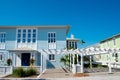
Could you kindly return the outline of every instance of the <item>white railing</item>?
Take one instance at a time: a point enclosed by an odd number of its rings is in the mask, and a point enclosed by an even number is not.
[[[0,74],[11,74],[12,72],[12,67],[10,66],[0,66]]]

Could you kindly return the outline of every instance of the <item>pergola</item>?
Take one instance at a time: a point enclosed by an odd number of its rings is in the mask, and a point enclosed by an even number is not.
[[[83,70],[84,67],[83,64],[84,63],[83,58],[84,56],[88,56],[102,54],[108,54],[109,59],[108,57],[109,61],[108,60],[109,68],[109,73],[113,72],[111,70],[111,63],[110,54],[112,54],[120,52],[120,48],[88,48],[86,49],[78,49],[72,50],[74,49],[66,50],[68,49],[60,50],[56,50],[44,49],[40,50],[42,56],[43,54],[43,53],[52,54],[71,54],[69,55],[73,57],[69,59],[71,60],[72,58],[73,60],[73,64],[71,62],[70,65],[75,65],[74,64],[74,60],[75,58],[74,54],[77,54],[77,64],[78,62],[78,55],[82,56],[81,57],[81,61],[80,59],[81,64],[80,67],[81,73],[85,72]],[[41,62],[43,66],[43,60],[42,62],[43,58],[44,57],[41,57]],[[41,65],[41,69],[43,72],[43,68]],[[90,64],[92,65],[91,62],[91,58],[90,60]]]

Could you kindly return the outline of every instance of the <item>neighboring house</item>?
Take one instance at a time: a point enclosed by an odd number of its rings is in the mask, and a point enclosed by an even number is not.
[[[100,41],[100,47],[103,48],[120,48],[120,34],[116,34],[118,35],[115,35],[104,40]],[[120,53],[114,53],[110,54],[111,63],[114,64],[120,64]],[[102,54],[100,60],[101,61],[103,65],[107,65],[108,64],[108,60],[109,60],[108,54]]]
[[[12,59],[12,66],[18,67],[21,66],[30,66],[30,60],[31,58],[35,59],[34,67],[35,66],[42,66],[48,68],[59,68],[64,64],[60,63],[60,59],[63,54],[57,54],[53,51],[51,50],[61,50],[67,47],[68,49],[69,45],[71,47],[77,48],[77,42],[80,40],[72,39],[75,37],[70,38],[66,40],[66,36],[67,36],[69,30],[69,26],[0,26],[0,66],[4,66],[8,64],[6,62],[8,58]],[[71,41],[74,41],[70,44],[67,43]],[[49,55],[46,51],[46,50],[49,51]],[[41,51],[42,49],[42,52]],[[42,54],[42,57],[41,55]]]

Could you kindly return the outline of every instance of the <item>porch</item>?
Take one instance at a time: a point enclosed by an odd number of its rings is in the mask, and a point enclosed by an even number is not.
[[[26,66],[30,66],[31,64],[31,59],[35,60],[34,61],[32,65],[33,66],[40,66],[41,64],[41,53],[36,50],[35,50],[28,48],[20,48],[16,49],[8,50],[9,51],[8,56],[9,54],[8,59],[11,59],[12,61],[11,66],[17,67],[24,66],[22,67]]]

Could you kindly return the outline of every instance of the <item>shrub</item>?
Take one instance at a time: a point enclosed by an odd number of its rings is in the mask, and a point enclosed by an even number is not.
[[[18,68],[13,70],[13,76],[20,77],[24,77],[25,75],[25,70],[22,69],[24,68],[20,67]]]
[[[32,68],[28,69],[26,71],[26,76],[35,75],[36,74],[36,70]]]
[[[21,67],[18,68],[13,70],[13,76],[18,77],[25,77],[29,76],[34,75],[37,73],[35,69],[32,68],[25,70]]]

